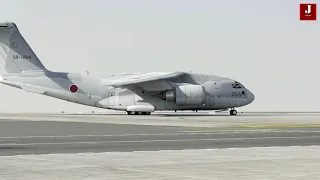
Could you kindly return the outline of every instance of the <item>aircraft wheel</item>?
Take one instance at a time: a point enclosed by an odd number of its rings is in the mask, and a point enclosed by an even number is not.
[[[151,113],[152,112],[147,112],[133,111],[127,111],[127,114],[130,115],[150,115]]]
[[[133,111],[127,111],[127,114],[130,115],[134,115],[136,113]]]
[[[150,112],[142,112],[142,115],[150,115],[152,113]]]
[[[137,115],[140,113],[137,111],[135,111],[134,114]]]
[[[235,110],[230,110],[230,115],[237,115],[237,111]]]

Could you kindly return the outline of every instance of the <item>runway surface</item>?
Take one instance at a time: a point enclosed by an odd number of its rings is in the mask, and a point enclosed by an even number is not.
[[[254,179],[262,178],[273,179],[315,179],[320,177],[320,160],[316,154],[320,152],[320,122],[320,115],[315,113],[301,114],[275,113],[244,113],[237,116],[230,116],[223,114],[167,114],[160,113],[149,116],[131,116],[120,114],[105,115],[95,114],[0,114],[0,160],[4,166],[0,166],[0,178],[16,179],[17,173],[31,179],[43,179],[42,173],[48,179],[62,178],[66,179],[86,179],[85,177],[92,179],[129,179]]]
[[[285,146],[314,145],[320,145],[320,124],[308,123],[307,125],[302,118],[303,124],[283,123],[272,124],[256,123],[244,122],[242,118],[246,117],[233,117],[232,123],[226,121],[221,124],[222,117],[216,116],[210,116],[211,123],[218,122],[214,127],[197,127],[183,126],[186,120],[177,118],[171,121],[180,122],[181,126],[170,126],[170,122],[165,126],[157,124],[155,125],[143,125],[125,124],[120,118],[117,125],[114,120],[108,120],[113,116],[102,115],[60,115],[65,121],[50,121],[50,118],[40,120],[45,117],[40,116],[24,120],[1,118],[0,123],[0,155],[39,154],[68,153],[93,152],[110,152],[117,151],[121,152],[136,151],[145,151],[195,149],[225,148],[248,147]],[[119,118],[126,117],[132,121],[136,118],[150,118],[149,123],[156,121],[161,121],[160,116],[132,116],[112,115]],[[89,119],[96,120],[97,117],[105,119],[105,123],[94,123]],[[187,120],[199,121],[201,124],[201,117],[191,116]],[[57,118],[59,115],[54,115],[51,118]],[[223,123],[230,123],[228,127]],[[202,121],[203,124],[210,123]],[[67,116],[71,121],[66,120]],[[254,118],[250,121],[257,121]],[[238,118],[239,122],[234,122]],[[87,122],[80,121],[85,119]]]
[[[117,152],[105,153],[52,154],[34,155],[6,156],[0,156],[1,163],[0,168],[0,179],[43,180],[43,179],[50,180],[114,180],[320,180],[320,156],[320,146],[302,146],[300,147],[268,147],[221,149],[162,151]]]

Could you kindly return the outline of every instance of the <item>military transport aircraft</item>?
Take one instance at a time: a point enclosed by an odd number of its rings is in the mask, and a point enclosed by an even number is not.
[[[50,71],[43,65],[21,34],[17,26],[14,22],[0,23],[0,59],[5,59],[5,69],[7,73],[0,75],[0,81],[1,83],[21,89],[28,92],[36,93],[80,104],[101,108],[116,110],[125,111],[130,115],[136,114],[141,115],[150,115],[153,111],[202,110],[230,110],[230,115],[237,115],[235,108],[247,105],[253,102],[255,98],[254,94],[246,88],[239,82],[228,78],[212,75],[199,74],[187,72],[163,72],[137,73],[114,75],[96,75],[89,73],[79,73],[57,72]]]

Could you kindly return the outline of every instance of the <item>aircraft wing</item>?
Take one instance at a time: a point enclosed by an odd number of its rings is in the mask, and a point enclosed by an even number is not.
[[[162,80],[167,80],[178,77],[184,75],[184,73],[182,72],[172,72],[174,73],[158,74],[144,74],[132,76],[130,76],[127,78],[116,80],[109,84],[108,85],[116,87],[125,86],[131,86],[140,85],[145,83],[149,83]]]

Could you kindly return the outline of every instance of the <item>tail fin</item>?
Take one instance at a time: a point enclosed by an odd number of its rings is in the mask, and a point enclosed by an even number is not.
[[[5,70],[9,73],[20,73],[24,71],[45,71],[46,69],[28,44],[20,33],[15,23],[11,22],[6,23],[0,23],[0,59],[5,59]]]

